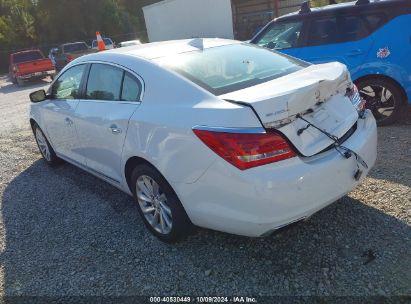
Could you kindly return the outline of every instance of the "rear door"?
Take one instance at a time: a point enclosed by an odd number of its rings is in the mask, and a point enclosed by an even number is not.
[[[43,121],[45,125],[46,131],[54,149],[57,153],[64,156],[77,163],[84,164],[84,157],[78,153],[78,148],[79,144],[77,134],[76,126],[74,120],[74,114],[79,102],[82,80],[85,74],[86,65],[82,64],[70,68],[63,73],[53,84],[50,88],[48,93],[53,97],[44,103],[43,109]]]
[[[117,66],[104,63],[93,63],[90,67],[86,86],[84,99],[81,99],[76,110],[76,118],[75,122],[78,127],[78,131],[80,144],[79,151],[85,158],[87,167],[110,180],[118,183],[122,180],[121,159],[122,151],[129,120],[134,112],[139,107],[142,90],[142,81],[135,75]]]
[[[304,60],[314,63],[322,63],[336,61],[346,64],[350,71],[354,71],[355,68],[359,68],[364,62],[374,42],[371,35],[372,31],[382,23],[384,19],[384,15],[378,14],[365,15],[357,14],[338,14],[334,15],[319,17],[311,17],[306,42],[306,47],[300,49],[299,57]]]

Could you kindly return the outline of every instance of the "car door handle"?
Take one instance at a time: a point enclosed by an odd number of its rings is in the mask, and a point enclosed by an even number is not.
[[[65,118],[65,123],[70,126],[73,125],[73,121],[68,117]]]
[[[110,128],[111,132],[116,135],[121,133],[123,131],[115,125],[111,125]]]
[[[358,49],[354,49],[356,50],[352,50],[345,54],[345,55],[350,56],[357,56],[362,54],[363,53],[362,50]]]

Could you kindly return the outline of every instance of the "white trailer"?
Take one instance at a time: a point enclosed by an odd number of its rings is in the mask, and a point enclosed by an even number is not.
[[[147,6],[143,7],[144,16],[149,40],[151,42],[166,40],[200,37],[205,38],[216,38],[214,37],[234,39],[233,26],[233,21],[231,5],[231,0],[166,0]]]
[[[216,37],[243,40],[248,40],[260,29],[271,20],[276,17],[289,12],[299,10],[301,3],[305,0],[165,0],[143,7],[143,11],[149,40],[150,42],[175,39],[193,38],[197,37],[208,38],[212,38]]]

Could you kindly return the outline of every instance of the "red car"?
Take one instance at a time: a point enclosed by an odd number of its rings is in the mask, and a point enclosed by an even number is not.
[[[9,74],[11,79],[13,83],[17,83],[18,85],[22,85],[25,80],[40,79],[49,76],[53,78],[56,72],[55,67],[51,60],[45,57],[41,51],[37,49],[38,50],[30,50],[14,53],[10,55]]]

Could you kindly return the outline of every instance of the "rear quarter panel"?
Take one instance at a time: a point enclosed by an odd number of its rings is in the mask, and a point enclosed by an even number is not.
[[[351,70],[352,79],[355,80],[368,75],[378,74],[387,76],[393,79],[399,83],[405,91],[409,102],[411,101],[411,18],[411,14],[399,16],[393,19],[372,34],[373,43],[365,61],[362,65]],[[381,54],[381,51],[389,51],[388,56],[382,58],[377,54]]]

